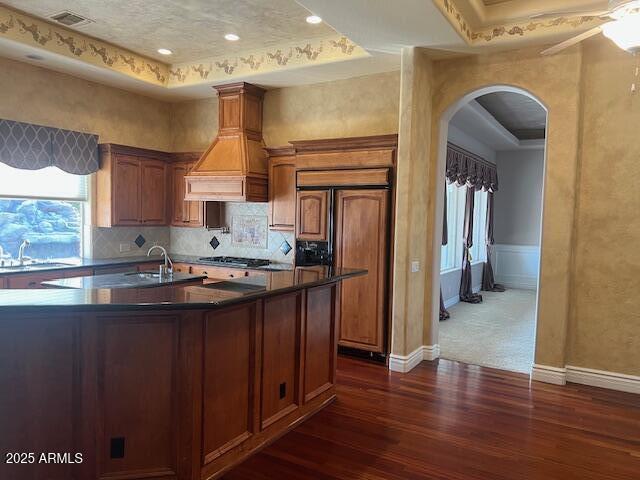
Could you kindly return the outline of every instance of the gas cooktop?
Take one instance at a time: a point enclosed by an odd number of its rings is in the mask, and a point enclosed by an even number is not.
[[[269,265],[269,260],[261,259],[255,259],[238,257],[218,256],[212,257],[202,257],[198,260],[207,263],[242,267],[251,268],[259,267]]]

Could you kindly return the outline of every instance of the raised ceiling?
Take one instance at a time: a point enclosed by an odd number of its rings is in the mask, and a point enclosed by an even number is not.
[[[477,103],[479,104],[507,130],[519,140],[538,140],[545,138],[546,120],[546,111],[538,102],[524,95],[511,92],[494,92],[476,98]]]
[[[95,21],[76,29],[85,34],[108,42],[144,56],[171,63],[181,63],[260,49],[285,43],[302,42],[312,38],[326,37],[337,33],[326,24],[312,25],[304,21],[310,12],[292,0],[158,0],[5,0],[0,3],[45,20],[57,13],[67,10]],[[175,53],[170,57],[165,57],[157,53],[157,48],[169,48]],[[240,41],[230,42],[224,39],[226,33],[235,33],[240,36]]]

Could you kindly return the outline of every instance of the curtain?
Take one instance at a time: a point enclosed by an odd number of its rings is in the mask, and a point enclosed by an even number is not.
[[[459,292],[460,300],[469,303],[482,303],[482,296],[472,292],[472,277],[470,249],[473,245],[473,219],[474,209],[475,189],[471,187],[467,187],[466,195],[463,234],[463,249],[462,270],[460,288]]]
[[[486,251],[487,259],[483,266],[482,286],[482,290],[487,291],[500,292],[504,292],[505,290],[504,286],[495,283],[491,259],[492,247],[494,243],[493,221],[494,211],[494,199],[493,192],[488,192],[487,197],[487,201],[486,224],[485,231]]]
[[[36,170],[51,166],[55,166],[68,173],[80,175],[86,175],[97,171],[99,167],[98,142],[98,137],[95,135],[7,120],[0,119],[0,161],[14,168],[30,170]]]
[[[448,232],[447,209],[447,188],[445,183],[444,194],[443,219],[443,226],[441,244],[443,246],[447,245],[448,241]],[[446,309],[444,303],[442,291],[442,287],[440,285],[440,301],[439,320],[441,321],[446,320],[450,318],[450,314]]]
[[[451,182],[459,186],[464,186],[473,187],[477,190],[481,189],[490,192],[498,191],[498,179],[496,166],[480,157],[449,142],[447,146],[446,169],[446,178]]]

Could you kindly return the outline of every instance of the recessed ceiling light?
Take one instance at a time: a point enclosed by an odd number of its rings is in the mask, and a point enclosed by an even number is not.
[[[170,50],[165,48],[161,48],[157,50],[157,52],[163,55],[170,55],[174,53]]]
[[[224,38],[229,41],[235,41],[239,40],[240,37],[238,35],[231,33],[229,33],[225,35]]]
[[[307,17],[306,18],[306,22],[310,24],[318,24],[322,22],[322,18],[316,15],[311,15]]]

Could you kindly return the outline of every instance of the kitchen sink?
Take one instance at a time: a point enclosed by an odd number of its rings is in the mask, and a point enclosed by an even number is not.
[[[72,266],[69,264],[57,262],[43,262],[41,263],[36,263],[21,265],[10,265],[0,266],[0,271],[25,271],[43,269],[48,268],[63,267]]]
[[[131,272],[127,273],[124,273],[125,276],[135,276],[138,278],[148,279],[152,279],[159,278],[160,274],[157,272]]]

